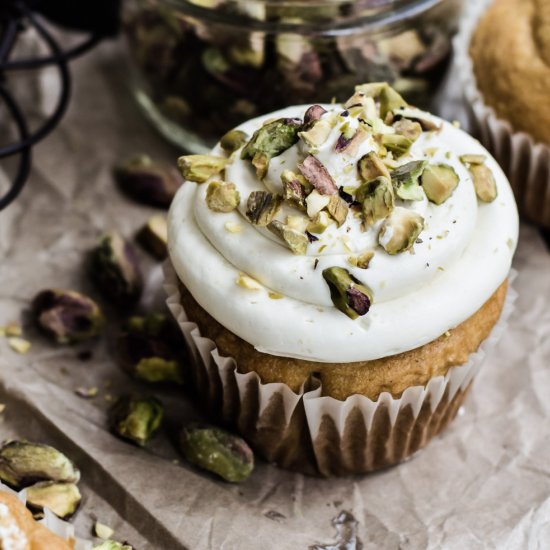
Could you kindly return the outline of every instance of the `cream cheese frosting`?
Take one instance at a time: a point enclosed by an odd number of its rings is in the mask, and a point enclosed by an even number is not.
[[[171,261],[179,277],[199,304],[221,324],[263,353],[322,362],[348,362],[378,359],[419,347],[439,337],[474,314],[506,278],[517,242],[519,217],[509,184],[496,162],[478,142],[451,124],[427,113],[412,108],[400,109],[400,115],[426,120],[441,126],[439,131],[423,132],[407,153],[398,159],[385,158],[390,169],[418,159],[448,165],[457,173],[460,182],[450,197],[441,206],[430,202],[424,194],[421,200],[396,200],[395,208],[417,212],[424,220],[424,228],[411,250],[390,256],[380,245],[391,238],[391,227],[379,238],[382,220],[366,228],[360,216],[349,214],[340,228],[333,222],[308,245],[305,255],[294,255],[275,234],[264,227],[251,224],[246,214],[248,196],[255,190],[282,194],[281,174],[288,169],[298,172],[297,165],[310,153],[322,163],[338,186],[351,193],[362,184],[356,168],[357,159],[378,148],[371,134],[350,154],[333,150],[344,127],[352,130],[360,123],[339,105],[323,105],[327,116],[337,121],[323,144],[315,148],[300,140],[270,162],[265,178],[259,179],[250,161],[241,159],[239,150],[231,155],[223,180],[234,183],[241,196],[238,209],[224,213],[210,211],[206,201],[207,183],[186,182],[175,197],[168,218],[168,241]],[[342,267],[373,292],[373,302],[367,314],[352,320],[335,307],[322,272],[327,267]],[[482,203],[477,199],[470,173],[459,157],[466,154],[485,155],[485,164],[495,175],[498,197],[491,203]],[[268,120],[303,116],[307,106],[296,106],[248,121],[238,128],[250,136]],[[287,224],[289,215],[298,225],[308,217],[285,202],[275,218]],[[366,270],[352,265],[349,259],[366,251],[375,252]],[[391,133],[395,130],[380,122],[376,133]],[[253,284],[236,285],[244,276],[254,279]],[[212,153],[225,156],[219,144]]]

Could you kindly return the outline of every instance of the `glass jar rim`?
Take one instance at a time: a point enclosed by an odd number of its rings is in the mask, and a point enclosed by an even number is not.
[[[264,32],[277,34],[286,33],[297,33],[307,35],[347,35],[360,30],[378,29],[382,27],[390,27],[419,16],[447,0],[373,0],[310,0],[254,0],[250,1],[236,0],[224,0],[216,2],[209,8],[203,0],[158,0],[160,4],[176,9],[187,16],[202,21],[228,27],[241,28],[245,27],[248,31]],[[263,20],[252,15],[255,10],[260,11],[268,8],[284,14],[284,10],[300,10],[305,15],[311,14],[311,20],[291,20],[293,18],[269,20]],[[343,10],[344,14],[337,19],[323,21],[316,17],[321,8],[338,8]],[[222,6],[235,8],[246,3],[246,14],[236,10],[232,12],[216,9]],[[345,13],[349,7],[349,14]]]

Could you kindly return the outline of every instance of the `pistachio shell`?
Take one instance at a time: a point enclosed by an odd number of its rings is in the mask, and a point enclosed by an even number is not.
[[[372,294],[368,288],[346,270],[340,267],[330,267],[323,270],[322,274],[330,290],[331,298],[335,306],[349,317],[353,319],[366,314],[369,310],[372,302]]]
[[[402,207],[395,207],[391,213],[385,220],[381,228],[378,239],[381,246],[385,249],[388,254],[393,255],[409,250],[414,244],[424,226],[424,219],[420,214]]]
[[[446,201],[452,194],[459,182],[459,178],[456,172],[451,166],[444,164],[430,164],[424,168],[421,178],[422,187],[428,199],[438,205]]]
[[[228,162],[227,158],[211,155],[205,155],[197,154],[195,155],[187,155],[179,157],[178,162],[178,166],[184,179],[198,183],[203,183],[213,176],[220,174],[224,169]]]

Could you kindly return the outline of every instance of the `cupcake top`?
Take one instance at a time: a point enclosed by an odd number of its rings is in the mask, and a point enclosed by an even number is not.
[[[296,106],[249,121],[223,137],[211,156],[193,155],[180,158],[180,167],[187,180],[174,199],[168,219],[170,257],[179,277],[197,301],[216,320],[264,353],[324,362],[348,362],[375,359],[406,351],[430,342],[470,317],[491,295],[507,276],[517,241],[518,223],[515,203],[505,176],[484,148],[464,132],[430,114],[411,107],[385,83],[358,86],[354,95],[343,105]]]
[[[546,0],[496,0],[483,15],[473,35],[470,50],[477,85],[486,104],[494,109],[498,117],[510,122],[514,130],[527,132],[540,142],[550,144],[550,107],[548,103],[548,91],[550,87],[550,3]]]

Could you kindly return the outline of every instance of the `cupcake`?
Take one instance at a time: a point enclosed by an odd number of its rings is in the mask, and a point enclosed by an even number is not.
[[[457,58],[473,120],[479,131],[482,142],[495,156],[509,177],[521,212],[527,219],[550,228],[550,109],[548,102],[550,83],[550,3],[540,0],[494,0],[486,10],[487,1],[470,6],[456,44]]]
[[[410,456],[444,428],[455,415],[488,348],[502,330],[502,311],[510,312],[509,271],[518,236],[517,210],[509,184],[496,162],[478,142],[447,122],[410,106],[385,82],[358,86],[346,104],[296,106],[251,120],[226,134],[210,155],[182,156],[178,162],[186,181],[175,197],[168,218],[169,263],[166,267],[168,303],[186,338],[193,363],[189,373],[199,401],[224,422],[235,426],[261,456],[286,468],[327,476],[365,472],[394,464]]]

